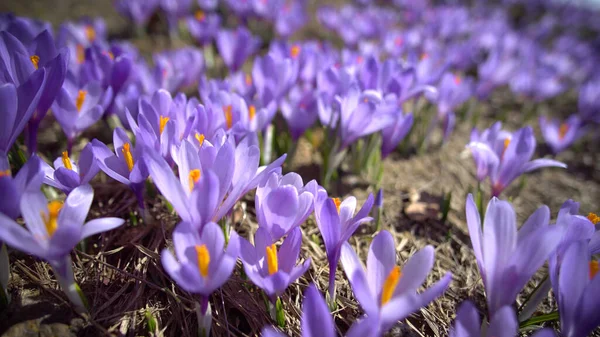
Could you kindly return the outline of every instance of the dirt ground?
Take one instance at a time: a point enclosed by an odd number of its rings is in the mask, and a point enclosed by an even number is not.
[[[170,233],[177,220],[158,197],[149,206],[155,221],[151,224],[135,224],[130,213],[135,210],[135,202],[128,189],[103,176],[94,183],[96,195],[93,216],[120,216],[129,220],[127,226],[102,236],[102,241],[88,243],[87,251],[95,252],[74,254],[76,277],[92,308],[90,317],[79,316],[71,310],[46,264],[11,250],[12,274],[10,290],[12,298],[9,308],[0,312],[0,335],[5,336],[66,336],[147,335],[147,313],[156,319],[165,336],[195,336],[196,327],[192,296],[179,290],[161,270],[159,253],[169,242]],[[435,283],[448,270],[454,274],[453,281],[445,295],[394,327],[390,336],[445,336],[458,304],[469,297],[481,306],[485,301],[482,286],[466,228],[464,212],[465,196],[476,188],[474,162],[464,150],[472,125],[465,121],[460,124],[448,143],[442,146],[433,145],[423,153],[394,153],[384,161],[384,227],[395,235],[400,262],[406,261],[416,250],[430,244],[436,248],[436,265],[425,286]],[[581,202],[581,213],[599,212],[600,184],[600,156],[597,152],[600,139],[597,132],[556,158],[569,164],[568,170],[546,169],[528,175],[521,189],[516,181],[503,197],[511,199],[521,222],[539,206],[545,204],[556,214],[561,204],[568,198]],[[256,335],[264,325],[271,324],[259,292],[238,273],[211,298],[214,313],[213,336]],[[111,36],[128,36],[128,23],[117,14],[108,0],[41,0],[19,1],[8,0],[0,3],[0,10],[50,21],[56,26],[62,21],[85,15],[105,17]],[[328,273],[324,248],[313,219],[303,225],[304,239],[303,256],[313,258],[313,268],[296,284],[292,285],[283,298],[288,314],[289,335],[297,336],[303,288],[314,281],[322,291],[326,289]],[[340,307],[334,314],[339,333],[344,333],[360,311],[342,272],[338,270]],[[489,127],[500,109],[509,109],[507,128],[514,130],[525,123],[536,126],[536,120],[524,121],[518,105],[508,107],[493,101],[478,106],[486,111],[479,120],[477,127]],[[355,195],[361,204],[370,192],[368,182],[347,173],[329,192],[333,195]],[[315,166],[320,160],[308,141],[303,141],[299,148],[300,154],[291,169],[301,172],[305,181],[318,177]],[[236,209],[236,230],[245,236],[256,228],[253,212],[253,198],[249,197]],[[371,236],[375,231],[374,225],[365,225],[349,240],[365,260]],[[165,35],[132,40],[138,47],[147,53],[170,46]],[[440,221],[439,206],[443,193],[452,191],[451,208],[447,222]],[[569,113],[576,107],[570,99],[566,104],[539,107],[545,112]],[[310,37],[321,33],[314,22],[303,32]],[[548,300],[540,309],[544,312],[554,310]],[[49,142],[55,141],[51,134],[59,130],[50,127]],[[541,146],[538,155],[545,155]],[[537,278],[529,287],[535,287]]]

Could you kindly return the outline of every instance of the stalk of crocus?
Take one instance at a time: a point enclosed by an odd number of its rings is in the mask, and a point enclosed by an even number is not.
[[[499,310],[490,318],[489,323],[485,323],[480,322],[479,313],[471,301],[464,301],[458,309],[454,325],[450,328],[449,337],[476,337],[483,336],[506,337],[512,337],[519,336],[519,328],[514,309],[510,306],[504,306]],[[554,337],[555,335],[552,329],[540,329],[531,337]]]
[[[245,272],[248,277],[255,285],[263,290],[274,310],[272,312],[273,319],[277,320],[280,327],[284,322],[280,319],[276,318],[283,316],[281,304],[277,305],[279,296],[285,291],[290,284],[294,282],[306,272],[310,266],[312,260],[308,259],[300,265],[296,265],[300,251],[302,239],[302,234],[299,227],[294,228],[283,241],[279,250],[277,249],[277,245],[265,228],[259,227],[254,236],[254,246],[244,238],[239,237],[240,253],[240,257],[243,263]]]
[[[337,198],[329,198],[326,191],[322,188],[318,190],[315,200],[315,218],[323,239],[326,250],[329,267],[329,287],[328,292],[329,296],[328,301],[330,308],[335,308],[336,292],[335,275],[340,257],[342,246],[352,235],[360,224],[373,220],[368,215],[373,205],[374,200],[371,193],[357,214],[353,217],[356,206],[356,198],[352,196],[347,198],[343,201]]]
[[[232,234],[233,239],[225,251],[225,239],[221,230],[217,224],[210,222],[201,227],[198,223],[180,222],[173,232],[173,240],[175,256],[168,249],[164,249],[161,254],[161,259],[163,267],[167,273],[183,290],[200,295],[200,301],[197,305],[196,310],[202,336],[209,336],[212,317],[211,309],[208,300],[210,295],[227,281],[232,272],[235,265],[239,250],[237,234]]]
[[[510,203],[493,198],[488,205],[483,226],[473,196],[469,193],[466,203],[466,215],[469,232],[475,255],[486,292],[489,316],[492,317],[501,307],[513,304],[521,290],[533,275],[542,265],[558,245],[564,233],[564,229],[557,226],[549,226],[549,210],[546,206],[542,206],[528,218],[521,228],[517,231],[516,216]]]
[[[380,188],[375,198],[374,204],[374,208],[373,209],[375,213],[375,217],[374,217],[376,225],[377,231],[381,231],[382,229],[382,224],[383,206],[383,202],[384,198],[383,194],[383,190],[384,189]]]
[[[351,284],[356,298],[369,318],[354,326],[353,329],[364,329],[364,324],[368,324],[370,330],[377,334],[382,334],[389,330],[396,322],[403,319],[420,308],[428,304],[444,292],[452,279],[452,275],[449,271],[442,279],[420,294],[417,294],[417,290],[423,283],[433,267],[434,259],[434,250],[433,246],[427,246],[416,253],[406,262],[402,271],[396,264],[396,248],[392,235],[384,230],[375,236],[370,246],[367,261],[367,269],[365,270],[357,255],[348,243],[342,245],[341,260],[346,274]]]
[[[93,189],[87,184],[74,189],[66,199],[64,203],[56,200],[48,202],[40,190],[25,191],[21,199],[20,208],[27,227],[24,228],[11,219],[0,213],[0,239],[11,247],[46,260],[53,268],[61,286],[73,304],[77,306],[79,310],[86,310],[73,277],[70,256],[71,251],[82,239],[119,227],[125,222],[121,219],[115,218],[101,218],[92,220],[84,224],[93,199]]]

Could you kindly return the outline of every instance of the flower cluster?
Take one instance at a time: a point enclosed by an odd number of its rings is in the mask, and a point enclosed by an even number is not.
[[[435,265],[435,247],[423,246],[405,262],[398,264],[394,234],[379,227],[383,210],[382,161],[391,156],[405,139],[421,151],[435,138],[447,143],[461,120],[477,117],[476,105],[488,103],[503,89],[518,98],[526,116],[542,104],[576,89],[578,108],[569,118],[538,117],[541,135],[554,154],[561,153],[600,122],[600,77],[592,72],[600,57],[593,43],[577,36],[596,19],[574,7],[539,4],[546,14],[539,20],[512,26],[513,18],[501,7],[480,2],[469,6],[395,0],[384,6],[365,0],[338,8],[323,6],[316,11],[319,23],[339,36],[345,47],[338,49],[326,41],[290,39],[309,21],[308,0],[116,0],[116,10],[134,22],[142,35],[155,13],[165,17],[171,39],[192,37],[197,46],[154,52],[150,63],[132,43],[108,40],[107,26],[101,18],[61,23],[56,33],[48,23],[10,15],[0,15],[0,190],[0,305],[8,298],[9,270],[7,246],[47,261],[70,302],[80,311],[90,310],[73,274],[72,259],[80,242],[124,225],[125,220],[114,217],[88,219],[99,172],[130,189],[135,199],[143,226],[162,226],[168,240],[161,247],[161,267],[180,289],[194,295],[200,333],[208,337],[212,324],[211,297],[236,271],[263,292],[268,312],[280,328],[285,328],[285,309],[281,300],[289,287],[310,272],[316,261],[304,255],[307,227],[315,224],[322,239],[309,238],[324,248],[329,273],[325,299],[315,283],[306,287],[301,324],[303,336],[335,336],[337,329],[330,311],[338,307],[339,264],[361,309],[360,318],[349,327],[347,336],[382,336],[396,324],[443,295],[453,279],[449,271],[431,283],[429,277]],[[544,167],[567,168],[563,162],[547,158],[534,159],[537,141],[531,125],[509,133],[497,122],[483,132],[473,129],[467,147],[475,160],[477,181],[490,180],[492,197],[484,212],[482,194],[466,197],[466,222],[485,293],[486,318],[482,324],[477,306],[468,301],[460,306],[449,336],[514,336],[530,324],[538,305],[553,289],[562,336],[584,337],[600,324],[600,279],[595,254],[600,253],[599,216],[579,216],[579,203],[567,200],[552,223],[548,206],[539,207],[519,229],[511,203],[497,198],[521,175]],[[334,197],[329,186],[349,168],[373,181],[377,197],[370,193],[359,208],[356,196]],[[321,179],[308,181],[288,169],[301,142],[320,153]],[[38,151],[38,132],[47,114],[65,133],[56,146]],[[369,246],[365,267],[350,240],[362,224],[368,232],[373,213],[378,224]],[[514,305],[531,278],[547,262],[548,276],[516,311]],[[246,238],[237,229],[236,211],[243,211],[252,203],[256,225]],[[175,226],[159,223],[152,212],[174,211],[179,218]],[[254,28],[264,24],[275,32],[267,39]],[[264,327],[263,336],[281,336],[276,328]],[[550,329],[541,329],[534,336],[554,336]]]

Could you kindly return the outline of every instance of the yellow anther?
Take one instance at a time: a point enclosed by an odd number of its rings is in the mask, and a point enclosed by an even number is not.
[[[340,208],[341,202],[340,198],[332,198],[333,201],[336,207],[338,213],[340,212]]]
[[[82,64],[85,60],[85,50],[83,46],[81,45],[77,45],[76,48],[76,56],[77,62],[78,64]]]
[[[383,287],[381,294],[381,304],[384,305],[391,300],[397,285],[402,275],[399,266],[395,266],[390,272],[384,282]]]
[[[134,161],[132,156],[130,147],[130,143],[125,143],[122,148],[121,150],[124,156],[125,161],[130,172],[133,170],[134,165]]]
[[[204,277],[208,276],[210,261],[210,254],[205,244],[201,244],[203,245],[196,245],[195,248],[197,256],[198,262],[197,260],[199,270],[201,275]]]
[[[107,56],[112,60],[114,60],[114,54],[110,51],[103,51],[102,54]]]
[[[597,214],[590,212],[587,217],[591,222],[595,225],[599,223],[600,223],[600,218]]]
[[[35,55],[31,56],[30,55],[30,59],[35,69],[37,70],[39,66],[39,62],[40,60],[39,56]]]
[[[62,154],[62,159],[63,165],[66,169],[70,170],[73,170],[71,161],[68,155],[68,153],[67,151],[63,151]]]
[[[249,108],[249,119],[252,120],[253,120],[256,114],[256,107],[254,105],[250,105]]]
[[[563,122],[560,126],[559,131],[559,140],[565,139],[564,138],[569,130],[569,125]]]
[[[54,234],[57,229],[58,225],[57,221],[59,213],[64,204],[60,201],[55,200],[48,203],[47,210],[48,208],[48,214],[42,211],[41,214],[43,220],[48,233],[50,237]]]
[[[78,93],[75,104],[78,112],[80,112],[85,100],[87,93],[87,91],[83,90],[79,90]]]
[[[201,176],[201,171],[198,169],[193,169],[189,172],[188,179],[189,183],[189,187],[190,191],[194,189],[193,188],[195,185],[199,180]]]
[[[420,60],[424,60],[429,58],[429,55],[426,53],[422,53],[420,57]]]
[[[197,21],[202,22],[204,21],[206,17],[205,13],[201,10],[197,10],[195,13],[195,17]]]
[[[593,279],[596,275],[600,269],[600,267],[598,261],[594,260],[591,260],[589,264],[589,275],[590,279]]]
[[[6,169],[8,170],[0,171],[0,177],[4,177],[5,176],[10,177],[11,175],[11,171],[10,169]]]
[[[278,270],[278,262],[277,249],[275,244],[270,245],[272,246],[267,246],[266,249],[266,256],[268,267],[269,274],[271,275],[277,272]]]
[[[90,25],[86,25],[85,29],[85,34],[88,41],[93,42],[96,38],[96,32],[94,28]]]
[[[223,109],[225,116],[226,123],[227,129],[230,129],[232,126],[233,122],[232,109],[232,105],[226,105],[228,106],[224,106]]]
[[[160,116],[159,125],[159,131],[161,135],[167,123],[170,119],[169,117]]]
[[[250,74],[246,74],[245,77],[245,82],[247,86],[251,86],[253,82],[252,79],[251,75]]]
[[[205,139],[205,135],[203,134],[197,133],[196,132],[195,137],[199,144],[199,147],[202,147],[203,143]]]
[[[293,45],[290,52],[292,58],[297,58],[300,53],[301,49],[298,45]]]

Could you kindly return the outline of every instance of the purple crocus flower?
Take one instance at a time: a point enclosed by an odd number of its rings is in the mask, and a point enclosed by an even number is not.
[[[491,318],[504,306],[513,304],[518,294],[533,275],[543,264],[558,245],[564,232],[562,228],[555,226],[548,226],[549,210],[546,206],[542,206],[528,218],[521,228],[517,231],[516,216],[510,203],[493,198],[488,205],[483,226],[473,196],[469,193],[466,203],[466,211],[467,223],[475,255],[486,292],[489,314]]]
[[[42,94],[42,90],[45,82],[46,74],[44,69],[40,69],[21,85],[17,86],[12,83],[5,83],[0,86],[0,104],[1,108],[0,119],[0,160],[5,159],[8,152],[13,145],[16,139],[22,131],[34,112]]]
[[[505,306],[499,309],[490,320],[483,328],[482,326],[479,313],[471,301],[466,301],[462,303],[457,312],[455,322],[449,333],[449,337],[512,337],[519,336],[518,331],[519,325],[514,310],[511,306]],[[531,337],[553,337],[557,335],[550,329],[540,329]]]
[[[156,10],[159,4],[159,0],[118,0],[115,4],[117,11],[122,15],[133,21],[137,26],[141,26],[145,25]]]
[[[223,143],[217,147],[210,144],[203,144],[207,141],[199,133],[198,142],[202,141],[199,150],[186,140],[183,141],[176,159],[179,171],[179,179],[175,175],[172,169],[160,155],[152,151],[145,152],[145,157],[150,174],[157,187],[184,221],[193,223],[200,222],[218,221],[229,212],[240,198],[259,184],[272,172],[278,172],[286,156],[282,156],[267,166],[258,167],[260,154],[255,137],[247,136],[235,148],[232,136],[223,138]]]
[[[246,274],[253,283],[264,291],[274,305],[276,300],[287,288],[290,284],[294,282],[306,272],[310,266],[311,262],[310,258],[306,260],[300,265],[296,265],[300,251],[302,239],[302,233],[299,227],[294,228],[284,240],[279,250],[268,232],[265,228],[259,227],[254,236],[254,246],[244,238],[239,237],[240,254]]]
[[[192,4],[192,0],[159,0],[159,4],[161,9],[166,13],[169,29],[172,33],[176,32],[177,28],[178,20],[182,17],[186,15],[189,11]]]
[[[437,97],[438,117],[444,124],[444,141],[447,140],[454,128],[455,114],[454,110],[465,102],[471,97],[473,88],[472,81],[470,78],[463,78],[459,75],[447,73],[441,79],[439,84]]]
[[[555,119],[549,120],[544,116],[541,116],[539,120],[542,135],[546,143],[551,147],[552,151],[556,154],[564,150],[579,138],[584,135],[584,131],[582,128],[583,124],[579,116],[573,114],[567,120],[562,123]]]
[[[198,6],[203,9],[208,11],[212,11],[216,9],[217,9],[219,1],[220,0],[197,0]]]
[[[372,194],[370,194],[362,207],[355,216],[353,216],[356,208],[356,198],[351,196],[342,201],[337,198],[329,198],[326,191],[320,188],[315,199],[315,218],[323,239],[329,264],[329,292],[331,304],[335,302],[335,275],[340,257],[342,246],[352,235],[360,224],[373,220],[368,215],[373,205],[374,199]]]
[[[6,197],[0,199],[0,213],[12,219],[17,219],[20,215],[20,211],[19,204],[23,193],[26,192],[40,190],[43,177],[43,173],[40,165],[41,161],[38,157],[34,155],[23,166],[13,178],[11,171],[7,161],[0,160],[0,191],[1,189]]]
[[[315,285],[312,282],[305,291],[302,306],[302,312],[301,325],[302,337],[333,337],[337,336],[335,329],[334,322],[330,312],[324,299]],[[283,337],[287,335],[281,333],[270,327],[265,327],[262,332],[262,337]]]
[[[315,90],[309,88],[305,90],[299,86],[294,86],[289,92],[288,96],[281,101],[280,105],[281,113],[285,119],[292,138],[296,142],[304,133],[308,129],[315,123],[318,117],[317,110],[317,103]]]
[[[73,190],[66,199],[64,203],[55,200],[48,203],[43,193],[39,190],[25,191],[20,203],[21,212],[26,223],[26,228],[0,213],[0,239],[8,245],[23,252],[33,255],[48,261],[53,268],[61,286],[71,301],[81,309],[84,308],[83,302],[75,290],[73,274],[69,253],[82,239],[113,229],[122,225],[124,220],[117,218],[101,218],[92,220],[84,224],[93,199],[93,189],[88,185],[83,185]]]
[[[286,58],[278,59],[272,55],[267,55],[255,59],[252,71],[252,79],[259,98],[262,104],[266,105],[273,101],[279,101],[287,92],[296,81],[298,76],[298,62],[292,62],[292,59]]]
[[[285,0],[281,2],[280,6],[275,15],[275,29],[278,35],[284,37],[288,37],[306,24],[308,20],[307,5],[307,0]]]
[[[80,89],[72,82],[67,80],[58,94],[52,108],[54,115],[64,131],[67,138],[69,152],[76,137],[82,132],[99,120],[110,103],[113,97],[111,88],[104,90],[99,82],[90,82]]]
[[[255,196],[255,201],[258,224],[268,231],[275,242],[305,221],[308,216],[313,212],[314,206],[314,198],[317,193],[318,184],[313,179],[304,186],[301,176],[293,172],[287,174],[282,176],[276,172],[271,174],[265,182],[257,188]]]
[[[258,49],[260,45],[260,39],[252,35],[249,30],[240,25],[235,31],[229,30],[222,30],[217,34],[216,43],[220,54],[225,64],[231,72],[237,72],[241,67],[248,57],[255,53]]]
[[[222,229],[217,224],[210,222],[203,225],[201,231],[199,225],[182,222],[175,229],[173,233],[173,241],[175,256],[168,249],[164,249],[161,254],[162,265],[171,278],[185,291],[201,295],[207,300],[210,295],[227,281],[235,266],[238,253],[237,240],[232,240],[225,251],[225,241]]]
[[[392,327],[396,322],[405,318],[422,307],[427,305],[445,291],[453,277],[449,271],[442,279],[422,293],[417,294],[417,289],[422,285],[433,266],[434,260],[434,250],[433,246],[427,246],[416,253],[407,261],[402,271],[396,264],[396,248],[392,235],[386,231],[381,231],[376,235],[371,244],[368,255],[366,271],[350,244],[346,243],[342,246],[341,260],[346,274],[351,283],[354,294],[364,311],[367,317],[377,317],[377,320],[363,320],[364,324],[369,324],[369,329],[379,335],[384,333]],[[362,329],[361,324],[357,324],[353,329]]]
[[[584,121],[590,121],[600,123],[600,98],[598,94],[600,87],[600,76],[596,76],[596,77],[589,80],[583,85],[581,87],[579,91],[578,106],[578,112],[581,116]]]
[[[536,144],[535,136],[531,127],[525,127],[512,134],[501,129],[501,122],[497,122],[489,129],[484,130],[481,134],[475,129],[471,132],[471,141],[467,146],[471,151],[477,167],[477,177],[480,182],[489,176],[492,187],[492,195],[497,196],[513,181],[522,174],[544,167],[557,167],[566,168],[566,165],[555,160],[547,159],[539,159],[531,160],[535,150]]]
[[[397,112],[392,114],[394,121],[390,126],[383,128],[381,132],[382,136],[382,145],[381,152],[382,158],[386,158],[390,154],[391,154],[398,145],[407,135],[411,129],[414,121],[413,114],[411,113],[404,114],[400,108]]]
[[[587,242],[583,241],[579,241],[572,244],[566,251],[559,272],[559,287],[556,295],[559,308],[561,327],[561,335],[567,337],[580,337],[589,336],[595,328],[600,325],[600,314],[597,309],[597,304],[600,300],[600,278],[597,274],[598,270],[598,261],[590,260],[589,248]]]
[[[130,187],[136,195],[138,202],[138,206],[144,210],[143,197],[144,183],[149,175],[143,157],[143,151],[141,146],[133,146],[131,141],[124,130],[120,128],[116,128],[113,133],[113,145],[116,152],[113,152],[103,143],[96,139],[92,140],[93,152],[100,169],[112,178]]]
[[[56,46],[66,46],[70,44],[79,45],[83,47],[87,47],[96,42],[102,43],[107,40],[107,33],[105,21],[101,18],[93,18],[95,19],[85,18],[77,22],[72,22],[68,21],[61,24],[56,41]]]
[[[97,44],[95,44],[85,50],[85,56],[79,68],[79,84],[82,85],[95,81],[100,82],[105,90],[111,87],[114,95],[118,94],[123,86],[130,76],[133,65],[131,57],[120,48],[113,47],[108,50]]]
[[[159,88],[164,88],[171,92],[174,92],[184,87],[192,86],[197,83],[204,69],[204,58],[200,49],[189,47],[166,51],[154,54],[153,58],[156,65],[154,72],[154,77]]]
[[[194,15],[187,18],[186,20],[188,29],[192,37],[201,45],[205,45],[211,43],[216,36],[219,30],[221,23],[221,19],[219,15],[215,13],[207,13],[201,10],[197,10]]]
[[[69,158],[68,151],[63,151],[62,156],[54,160],[53,167],[42,161],[42,169],[44,173],[44,183],[59,189],[68,195],[74,189],[79,186],[87,184],[93,179],[100,170],[94,156],[92,143],[88,143],[81,152],[78,163]]]
[[[339,135],[341,142],[341,149],[345,148],[361,137],[380,131],[393,123],[395,119],[388,113],[382,113],[377,109],[377,105],[376,99],[365,94],[361,93],[357,85],[351,85],[347,95],[341,97],[340,106],[340,122]]]

